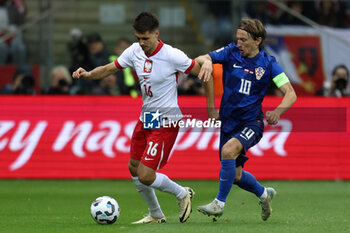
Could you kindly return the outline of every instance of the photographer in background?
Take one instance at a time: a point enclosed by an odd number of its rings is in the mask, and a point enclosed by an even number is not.
[[[3,86],[1,90],[1,94],[7,94],[12,95],[10,94],[25,95],[33,95],[37,94],[34,89],[35,85],[35,80],[33,76],[33,72],[31,66],[26,64],[19,66],[16,70],[13,77],[13,82],[7,84]]]
[[[178,84],[178,94],[181,95],[205,95],[205,91],[201,81],[195,76],[191,74],[190,74],[187,76],[186,76],[182,73],[180,73],[178,77],[179,77]]]
[[[92,70],[96,67],[100,66],[109,62],[109,58],[110,54],[106,47],[102,38],[99,34],[95,32],[85,35],[83,34],[81,30],[77,28],[73,28],[70,32],[71,38],[72,36],[72,41],[68,43],[68,49],[70,54],[71,62],[69,70],[72,72],[78,68],[81,67],[88,70]],[[98,86],[98,82],[91,80],[74,80],[72,90],[73,93],[78,94],[92,94],[93,89]]]
[[[61,66],[55,66],[52,70],[50,75],[51,81],[51,83],[49,89],[45,91],[43,91],[44,94],[61,95],[66,95],[71,94],[70,89],[70,88],[72,84],[72,79],[68,70],[65,66],[59,65]]]
[[[348,89],[349,71],[347,67],[345,65],[341,64],[342,65],[338,65],[333,69],[331,83],[318,90],[316,94],[319,95],[328,96],[343,97],[350,96],[350,90]]]

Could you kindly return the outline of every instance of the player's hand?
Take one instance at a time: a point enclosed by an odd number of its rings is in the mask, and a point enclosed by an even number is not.
[[[275,111],[267,111],[266,114],[266,119],[268,123],[268,124],[272,125],[276,125],[278,122],[280,118],[280,114],[279,114]]]
[[[213,71],[212,62],[207,60],[206,60],[201,67],[199,74],[198,73],[198,78],[203,81],[205,82],[209,81]]]
[[[76,79],[78,79],[88,77],[89,73],[90,72],[88,72],[84,69],[80,67],[81,68],[79,68],[75,71],[73,72],[72,77]]]
[[[219,119],[219,114],[215,108],[212,108],[208,109],[208,116],[210,120],[218,121]]]

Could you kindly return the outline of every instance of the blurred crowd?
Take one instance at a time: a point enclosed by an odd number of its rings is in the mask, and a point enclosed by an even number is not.
[[[91,70],[97,67],[115,61],[121,55],[124,50],[130,46],[132,42],[125,38],[117,38],[113,51],[109,51],[105,44],[101,35],[95,32],[84,35],[80,29],[73,28],[70,33],[72,39],[67,45],[70,57],[70,66],[58,65],[53,67],[49,74],[50,83],[49,87],[41,90],[41,94],[56,95],[129,95],[133,97],[138,97],[141,93],[138,78],[135,71],[130,68],[123,69],[101,80],[92,80],[72,79],[71,75],[77,68],[81,67],[87,70]],[[14,72],[12,82],[5,85],[0,90],[1,94],[29,94],[33,95],[38,94],[35,90],[35,78],[31,66],[22,62],[17,67],[16,71]],[[182,76],[179,80],[179,94],[190,95],[204,95],[204,89],[201,82],[196,77],[190,76],[186,77]]]
[[[24,22],[28,11],[25,0],[0,0],[0,66],[6,64],[14,64],[18,68],[14,71],[12,81],[1,87],[0,94],[17,94],[82,95],[129,95],[135,98],[141,94],[137,76],[134,70],[127,68],[101,80],[72,80],[71,73],[79,67],[89,70],[116,60],[126,48],[133,43],[126,38],[116,38],[114,48],[108,49],[101,35],[95,32],[84,34],[79,28],[74,28],[70,31],[71,41],[66,45],[70,58],[70,65],[55,65],[50,72],[49,79],[50,86],[38,91],[35,87],[36,81],[31,66],[27,64],[26,47],[19,29]],[[288,5],[292,10],[306,16],[319,24],[339,28],[350,28],[350,1],[331,0],[327,1],[314,0],[310,1],[300,1],[278,0]],[[201,24],[200,28],[208,44],[224,45],[232,41],[233,30],[232,25],[232,1],[202,1],[207,6],[206,19]],[[295,17],[281,10],[273,4],[267,1],[243,1],[244,9],[242,17],[246,16],[260,19],[265,24],[274,24],[303,25],[304,23]],[[349,72],[345,65],[340,64],[333,69],[331,81],[325,83],[324,87],[317,91],[316,95],[329,96],[350,96],[348,80]],[[180,75],[178,81],[178,90],[180,95],[204,95],[204,89],[200,80],[192,76]],[[220,66],[214,66],[215,94],[219,96],[223,93],[221,79],[222,71]],[[267,95],[281,95],[280,91],[272,83]]]
[[[350,28],[350,1],[332,0],[276,0],[275,3],[282,3],[286,5],[295,12],[307,17],[308,18],[321,25],[338,28]],[[206,17],[202,22],[200,28],[208,44],[225,44],[232,40],[233,29],[231,25],[232,17],[232,2],[223,0],[211,1],[201,0],[206,6]],[[241,17],[257,18],[265,24],[278,25],[308,25],[296,17],[282,10],[272,3],[265,0],[249,0],[240,2],[243,6],[243,11]]]
[[[339,28],[343,28],[350,27],[350,1],[330,0],[307,0],[303,1],[287,0],[280,0],[276,2],[281,2],[287,5],[291,9],[296,12],[303,15],[317,23],[321,25]],[[249,16],[253,16],[261,20],[265,24],[304,25],[306,24],[295,17],[283,11],[277,7],[273,4],[266,1],[247,1],[245,4],[246,14]]]

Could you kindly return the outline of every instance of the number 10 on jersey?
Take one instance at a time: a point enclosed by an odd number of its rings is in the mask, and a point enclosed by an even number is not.
[[[241,79],[241,85],[239,91],[240,93],[248,95],[250,94],[251,85],[251,81],[249,80]]]

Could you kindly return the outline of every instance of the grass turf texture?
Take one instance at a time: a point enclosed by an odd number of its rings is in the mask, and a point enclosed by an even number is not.
[[[167,217],[167,224],[130,225],[130,222],[140,219],[147,212],[147,208],[131,180],[0,180],[0,197],[2,201],[0,213],[0,233],[24,233],[28,232],[39,233],[74,233],[143,232],[161,233],[168,232],[172,233],[195,232],[241,232],[267,232],[271,233],[292,232],[304,233],[317,232],[350,232],[350,182],[330,181],[297,182],[291,181],[263,181],[262,185],[274,187],[278,193],[273,202],[273,213],[269,220],[265,222],[261,220],[260,215],[261,210],[257,199],[254,195],[235,187],[231,191],[226,204],[224,215],[215,222],[210,218],[199,213],[195,209],[197,205],[208,203],[216,196],[218,181],[177,181],[182,185],[192,187],[196,193],[193,202],[193,213],[186,223],[180,223],[178,219],[178,207],[174,196],[156,191],[163,210]],[[97,225],[90,216],[90,206],[95,197],[106,195],[114,197],[118,202],[121,208],[121,216],[114,225]]]

